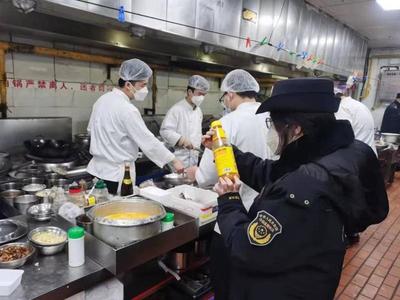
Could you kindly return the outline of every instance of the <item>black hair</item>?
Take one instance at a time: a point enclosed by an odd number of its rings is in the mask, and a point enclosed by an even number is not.
[[[133,85],[137,82],[139,81],[134,81],[126,80],[128,81],[121,79],[123,78],[119,78],[118,82],[118,86],[121,88],[123,88],[125,86],[126,82],[129,82]]]
[[[258,94],[258,93],[254,91],[246,91],[242,92],[237,92],[236,94],[240,96],[242,98],[256,98],[257,100]]]
[[[340,92],[339,92],[335,94],[336,97],[340,97],[344,96],[344,94]]]
[[[271,112],[271,117],[274,124],[278,132],[285,128],[291,127],[296,125],[301,127],[304,135],[307,135],[315,138],[319,137],[321,133],[326,132],[325,130],[331,126],[332,126],[336,119],[333,113],[302,113],[298,112],[294,113],[280,112]]]
[[[190,90],[191,90],[193,94],[195,92],[195,88],[188,86],[187,87],[187,91]]]

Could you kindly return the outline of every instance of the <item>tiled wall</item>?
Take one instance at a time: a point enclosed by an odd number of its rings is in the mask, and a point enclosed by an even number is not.
[[[89,92],[65,90],[55,90],[32,88],[11,88],[7,88],[7,99],[10,111],[9,117],[18,117],[69,116],[73,118],[73,133],[85,132],[93,103],[104,93],[100,92]],[[6,68],[7,78],[12,79],[52,80],[63,81],[70,83],[93,83],[102,84],[106,79],[107,72],[105,65],[58,58],[16,53],[6,55]],[[188,75],[166,72],[157,72],[157,81],[158,91],[156,109],[156,114],[165,114],[172,105],[184,97],[187,84]],[[211,90],[202,107],[204,114],[219,114],[222,109],[217,102],[221,94],[219,90],[218,81],[210,78]],[[12,37],[13,42],[37,45],[47,47],[96,53],[107,54],[96,49],[65,44],[55,44],[42,41],[16,37]],[[151,90],[145,101],[136,104],[143,113],[143,108],[151,108],[151,101],[152,97]],[[118,83],[118,69],[112,69],[111,76],[112,83]],[[9,41],[10,36],[0,34],[0,40]]]

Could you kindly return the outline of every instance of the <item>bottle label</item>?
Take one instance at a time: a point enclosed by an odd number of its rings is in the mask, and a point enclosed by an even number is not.
[[[226,136],[225,132],[222,127],[217,127],[213,129],[217,132],[213,135],[212,139],[215,140],[219,138],[224,139],[222,138],[226,138]]]
[[[96,204],[96,200],[94,196],[90,196],[88,199],[88,206],[92,206]]]
[[[123,182],[123,184],[127,185],[131,185],[132,184],[132,180],[130,179],[124,179]]]
[[[231,174],[238,174],[238,172],[236,162],[234,156],[233,149],[230,145],[225,147],[221,147],[214,150],[214,155],[217,172],[219,177],[220,177]]]

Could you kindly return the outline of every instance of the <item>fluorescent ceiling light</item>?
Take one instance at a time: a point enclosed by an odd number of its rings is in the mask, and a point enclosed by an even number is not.
[[[376,0],[377,3],[385,10],[400,10],[400,1],[398,0]]]

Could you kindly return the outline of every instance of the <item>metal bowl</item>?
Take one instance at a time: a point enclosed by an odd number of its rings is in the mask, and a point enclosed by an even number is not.
[[[43,184],[45,183],[45,179],[40,177],[31,177],[29,178],[23,179],[22,182],[23,185],[36,184]]]
[[[54,194],[52,190],[53,189],[45,189],[36,193],[35,194],[35,195],[39,200],[40,203],[53,203],[54,199]]]
[[[23,185],[19,182],[15,182],[9,182],[1,184],[0,185],[0,191],[13,190],[21,190]]]
[[[67,233],[63,230],[60,228],[52,226],[47,226],[43,227],[39,227],[33,230],[28,234],[28,238],[31,243],[36,247],[41,254],[46,255],[53,255],[60,252],[64,249],[65,245],[67,242]],[[59,243],[55,244],[42,244],[36,241],[32,238],[37,232],[52,232],[65,238],[64,242]]]
[[[392,133],[381,133],[381,135],[383,139],[384,142],[389,143],[395,144],[399,143],[400,135],[400,134]]]
[[[23,186],[22,190],[29,194],[31,194],[33,195],[42,190],[46,189],[46,185],[44,184],[39,184],[34,183],[30,184]]]
[[[188,177],[184,174],[171,173],[164,176],[163,177],[163,181],[168,184],[171,185],[175,186],[179,185],[190,184],[192,183]]]
[[[35,220],[38,221],[46,221],[50,220],[54,213],[52,209],[52,204],[50,203],[43,203],[41,204],[33,205],[28,209],[27,214],[29,216]]]
[[[22,214],[26,214],[28,209],[33,205],[37,204],[39,203],[39,199],[34,195],[21,195],[23,196],[18,196],[14,201],[14,207],[18,209],[18,211]]]
[[[1,246],[0,245],[0,250],[12,246],[21,246],[26,247],[30,250],[28,255],[18,259],[6,262],[0,262],[0,268],[5,268],[12,269],[20,267],[25,264],[30,257],[35,253],[35,248],[28,242],[21,242],[17,243],[11,243]]]
[[[88,215],[93,221],[93,234],[100,239],[116,248],[132,243],[132,242],[145,239],[155,235],[161,232],[161,220],[166,214],[164,207],[157,202],[137,197],[130,199],[115,200],[95,205],[92,209],[89,210]],[[111,214],[122,213],[128,213],[131,212],[140,212],[149,214],[150,217],[143,219],[119,220],[110,220],[106,218]]]
[[[11,190],[7,190],[3,191],[0,193],[0,197],[6,201],[10,206],[13,206],[13,201],[14,203],[15,198],[24,194],[25,194],[24,191],[20,190],[12,189]]]
[[[72,180],[63,178],[60,178],[56,179],[51,179],[47,180],[47,186],[48,188],[52,188],[54,186],[59,187],[63,187],[63,188],[71,184],[72,182]]]

